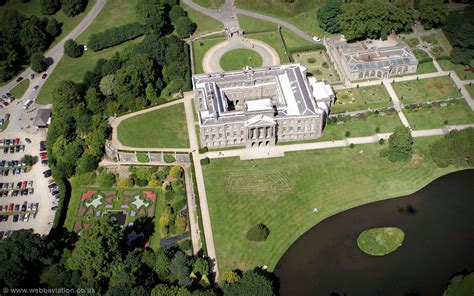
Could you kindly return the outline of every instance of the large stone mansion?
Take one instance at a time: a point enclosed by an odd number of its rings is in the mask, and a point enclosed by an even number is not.
[[[330,85],[325,82],[318,81],[313,77],[307,78],[306,68],[298,64],[288,64],[263,68],[212,74],[201,74],[193,76],[193,84],[196,106],[198,112],[201,146],[216,147],[235,146],[258,147],[273,146],[278,141],[305,140],[319,137],[322,132],[326,117],[335,99],[334,91]]]

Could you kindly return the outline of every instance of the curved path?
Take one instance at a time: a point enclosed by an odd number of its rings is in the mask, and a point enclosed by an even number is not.
[[[206,53],[203,59],[203,72],[208,73],[224,72],[220,65],[220,60],[223,55],[230,50],[242,48],[254,50],[256,52],[262,57],[262,67],[268,66],[279,65],[280,63],[280,59],[278,54],[275,49],[264,42],[257,40],[237,37],[230,40],[222,42],[209,49]]]
[[[29,87],[23,96],[23,98],[28,99],[35,100],[41,88],[49,77],[51,73],[64,55],[64,43],[69,39],[76,39],[94,20],[106,4],[107,0],[96,0],[96,2],[89,12],[74,29],[70,32],[57,44],[45,53],[45,57],[52,61],[45,73],[49,74],[45,79],[41,79],[40,75],[36,75],[35,79],[31,80]],[[18,75],[0,89],[0,93],[4,93],[10,90],[18,84],[16,81],[17,77],[29,78],[29,75],[35,73],[29,68]],[[33,87],[37,85],[40,87],[35,91],[33,91]]]

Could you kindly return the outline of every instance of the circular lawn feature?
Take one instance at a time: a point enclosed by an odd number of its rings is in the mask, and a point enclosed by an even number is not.
[[[394,227],[385,227],[381,228],[376,228],[365,230],[359,234],[357,240],[357,244],[360,249],[365,253],[369,255],[376,256],[383,256],[388,254],[394,251],[399,248],[404,240],[405,234],[401,229]]]
[[[256,51],[248,49],[240,48],[241,49],[236,49],[228,51],[222,56],[220,60],[220,64],[221,68],[225,71],[240,70],[246,66],[255,67],[262,67],[262,57]]]

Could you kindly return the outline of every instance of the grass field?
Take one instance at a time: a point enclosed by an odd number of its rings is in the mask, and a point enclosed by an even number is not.
[[[186,124],[184,104],[177,104],[166,108],[157,110],[142,114],[126,119],[117,126],[118,138],[123,145],[134,147],[153,148],[184,148],[189,147],[189,143]]]
[[[62,23],[62,31],[60,35],[56,37],[55,41],[51,45],[51,47],[58,43],[62,39],[74,28],[75,28],[95,4],[97,2],[94,0],[89,0],[85,11],[78,15],[73,17],[68,17],[60,10],[55,14],[51,16],[46,16],[41,14],[40,5],[40,1],[38,0],[29,1],[28,3],[23,3],[19,0],[9,0],[2,6],[2,10],[5,9],[12,9],[17,10],[21,13],[27,16],[34,15],[40,18],[48,17],[47,18],[53,17],[60,23]]]
[[[210,39],[204,39],[197,41],[193,42],[193,51],[195,67],[195,72],[198,74],[203,73],[203,70],[202,63],[205,53],[212,47],[217,44],[226,40],[226,38],[214,38]]]
[[[416,74],[422,74],[436,72],[437,70],[433,63],[434,62],[428,61],[430,62],[425,62],[418,65],[417,69]],[[408,74],[411,75],[413,74]]]
[[[249,49],[239,48],[241,49],[235,49],[227,52],[221,57],[220,64],[221,68],[225,71],[240,70],[247,66],[254,68],[261,67],[262,65],[262,57],[256,51]]]
[[[466,71],[463,70],[467,67],[466,66],[453,64],[451,61],[447,60],[438,61],[439,64],[443,70],[454,70],[461,80],[469,80],[474,79],[474,72]],[[471,67],[474,67],[474,59],[470,64]]]
[[[282,28],[282,34],[288,49],[289,50],[295,49],[304,46],[309,46],[314,45],[314,43],[302,38],[294,33],[290,30],[285,28]]]
[[[289,22],[311,35],[322,36],[328,35],[319,27],[320,26],[316,17],[317,9],[326,1],[322,0],[302,1],[295,1],[292,3],[287,3],[286,1],[264,0],[236,0],[235,5],[240,8],[261,13],[263,14],[272,16]]]
[[[294,241],[306,231],[326,218],[337,213],[362,204],[412,193],[430,182],[437,177],[454,170],[453,168],[438,169],[430,159],[426,146],[438,137],[415,139],[415,154],[411,162],[405,163],[392,163],[378,155],[384,146],[378,144],[356,145],[355,149],[341,148],[289,153],[283,158],[248,161],[241,161],[237,158],[213,159],[209,165],[203,167],[207,194],[220,273],[236,268],[249,269],[258,266],[268,265],[269,270],[273,270],[279,259]],[[257,243],[249,241],[244,237],[249,228],[258,223],[263,223],[270,229],[270,235],[265,242]],[[318,208],[318,213],[313,213],[314,207]]]
[[[336,93],[337,100],[334,106],[331,110],[332,113],[336,113],[340,112],[362,110],[366,110],[370,108],[377,108],[390,107],[393,105],[390,97],[388,93],[383,85],[377,85],[366,87],[354,88],[342,91]]]
[[[247,34],[246,36],[247,38],[256,39],[264,42],[268,44],[276,50],[280,58],[280,63],[283,64],[288,63],[288,59],[286,55],[284,50],[283,45],[279,36],[279,33],[275,31],[276,32],[271,32],[252,34]]]
[[[365,230],[358,236],[357,240],[357,244],[360,249],[365,253],[374,256],[381,256],[386,255],[394,251],[402,245],[405,236],[403,231],[399,228],[393,227],[384,227],[382,228],[376,228]]]
[[[474,97],[474,85],[465,85],[465,87],[471,96],[472,97]]]
[[[243,15],[239,14],[237,15],[239,23],[239,24],[244,33],[250,33],[268,31],[277,31],[278,27],[278,25],[274,23],[250,17]]]
[[[195,23],[197,24],[196,30],[193,34],[193,36],[197,36],[208,33],[223,30],[223,25],[222,23],[203,14],[189,7],[183,3],[179,5],[188,13],[188,17]]]
[[[121,44],[117,46],[105,49],[98,52],[89,51],[85,52],[82,56],[76,59],[65,56],[61,59],[59,63],[41,89],[36,102],[39,104],[47,104],[51,103],[52,97],[52,92],[57,83],[62,80],[68,80],[76,82],[81,81],[85,72],[92,70],[96,63],[100,59],[108,59],[112,57],[115,52],[121,52],[131,45],[140,42],[143,36],[134,40]],[[86,44],[89,36],[94,33],[99,32],[111,27],[123,25],[136,20],[135,13],[135,6],[138,0],[108,0],[103,9],[92,23],[77,39],[78,43]]]
[[[421,108],[416,111],[412,110],[404,110],[404,113],[413,129],[426,129],[442,127],[447,124],[449,125],[468,124],[474,123],[474,113],[463,99],[459,99],[459,103],[452,105],[448,105],[443,107]]]
[[[340,81],[340,79],[335,70],[333,65],[330,60],[325,50],[314,50],[316,51],[301,52],[292,54],[292,57],[295,62],[300,63],[306,67],[310,73],[314,76],[319,80],[327,80],[332,83],[336,83]]]
[[[20,83],[10,90],[10,93],[17,99],[21,99],[21,98],[28,88],[30,83],[30,80],[28,79],[24,79],[24,80],[20,82]]]
[[[459,91],[452,79],[448,76],[441,76],[443,77],[438,77],[394,83],[392,85],[398,96],[403,103],[413,103],[453,98],[457,98],[461,96]]]
[[[215,9],[221,7],[225,2],[225,0],[193,0],[195,3],[207,8]]]

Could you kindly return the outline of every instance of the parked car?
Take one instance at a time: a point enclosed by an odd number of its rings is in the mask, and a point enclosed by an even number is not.
[[[43,172],[44,177],[47,178],[51,176],[51,170],[47,170]]]
[[[16,213],[13,217],[13,222],[17,222],[19,218],[19,215],[17,214]]]
[[[22,78],[21,76],[17,78],[16,81],[17,82],[19,82],[23,80],[23,76]]]
[[[31,139],[27,138],[25,138],[25,142],[29,144],[32,142]]]
[[[47,73],[43,73],[41,78],[44,79],[46,78],[48,74]]]
[[[39,87],[39,85],[35,85],[33,88],[33,91],[36,91]]]
[[[51,210],[55,211],[56,209],[57,211],[58,206],[54,206],[50,208],[52,209]]]

